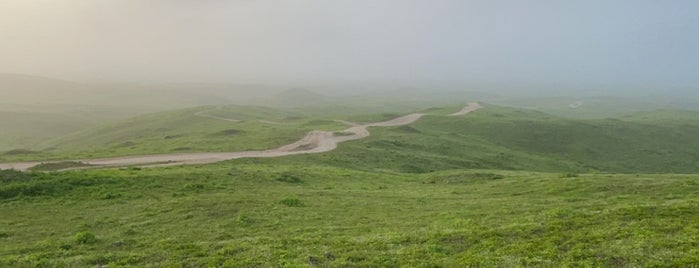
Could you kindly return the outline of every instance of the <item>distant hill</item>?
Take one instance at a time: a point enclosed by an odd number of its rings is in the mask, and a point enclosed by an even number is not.
[[[682,173],[699,172],[699,112],[689,111],[663,110],[635,113],[615,118],[597,119],[570,119],[532,110],[489,105],[483,109],[465,116],[445,116],[461,107],[430,108],[423,111],[429,115],[409,126],[386,128],[371,128],[370,138],[341,144],[338,150],[322,154],[278,159],[274,163],[288,161],[366,169],[382,169],[419,173],[439,170],[468,168],[526,170],[559,172]],[[65,158],[183,152],[230,151],[272,148],[295,141],[310,130],[342,130],[345,126],[331,119],[346,119],[358,122],[371,122],[389,119],[403,113],[385,113],[367,110],[362,114],[355,109],[343,115],[328,107],[313,109],[281,109],[232,105],[228,106],[211,106],[177,110],[146,115],[90,128],[44,142],[40,152],[33,152],[23,155],[21,150],[0,159],[41,159],[45,157]],[[38,148],[12,148],[34,150]],[[268,161],[260,159],[243,161]]]
[[[194,89],[188,91],[166,90],[159,88],[153,88],[134,86],[109,86],[77,83],[64,80],[19,74],[0,74],[0,103],[6,104],[38,106],[55,105],[78,105],[88,107],[106,106],[111,107],[136,108],[144,110],[156,111],[160,109],[192,106],[216,103],[221,103],[221,97],[207,93],[199,93]]]
[[[631,113],[652,111],[660,109],[675,110],[699,110],[699,98],[694,98],[689,95],[685,98],[670,95],[666,96],[649,96],[643,95],[639,96],[620,97],[618,96],[596,96],[574,97],[570,96],[554,97],[538,97],[538,96],[514,98],[515,97],[503,97],[492,99],[485,98],[483,100],[500,105],[517,107],[537,110],[560,116],[572,118],[597,118],[616,117],[626,115]]]
[[[96,95],[96,89],[82,84],[56,79],[35,76],[16,74],[0,74],[0,102],[4,103],[23,104],[45,104],[70,103],[74,104],[79,103],[89,103],[87,99]]]
[[[287,107],[316,106],[324,105],[328,103],[337,102],[338,100],[312,91],[307,89],[289,89],[266,96],[259,97],[250,101],[256,104],[268,106]]]
[[[81,130],[62,134],[53,137],[45,135],[40,137],[44,139],[36,142],[30,146],[0,148],[0,160],[55,159],[91,158],[99,156],[134,155],[164,153],[260,150],[274,148],[296,141],[312,130],[339,130],[345,128],[344,124],[319,117],[310,117],[302,111],[249,106],[229,105],[225,106],[205,106],[152,113],[82,128]],[[38,124],[43,122],[30,121],[29,124]],[[59,133],[55,131],[46,133]]]

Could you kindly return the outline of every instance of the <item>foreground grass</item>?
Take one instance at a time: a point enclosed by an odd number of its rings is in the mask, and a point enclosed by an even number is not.
[[[259,266],[407,267],[506,266],[699,266],[699,175],[655,175],[561,174],[481,170],[448,170],[422,174],[387,172],[365,172],[333,167],[259,164],[234,161],[215,165],[150,169],[103,170],[26,174],[3,171],[0,190],[0,266],[41,266],[48,267],[101,265],[120,266],[254,267]]]

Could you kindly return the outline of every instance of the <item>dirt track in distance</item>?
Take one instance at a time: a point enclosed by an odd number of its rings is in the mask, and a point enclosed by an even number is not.
[[[469,113],[473,112],[483,107],[482,106],[479,102],[472,102],[470,103],[459,111],[454,113],[450,114],[450,116],[458,116],[465,115]]]
[[[414,113],[386,121],[374,123],[360,124],[345,122],[352,126],[342,131],[340,135],[327,131],[311,131],[299,141],[273,149],[261,151],[222,152],[204,153],[163,154],[159,155],[128,156],[122,157],[96,159],[66,160],[84,163],[91,166],[85,168],[137,166],[147,167],[211,163],[240,158],[255,158],[278,157],[292,155],[327,152],[335,149],[339,143],[364,138],[370,136],[369,127],[387,127],[407,125],[419,120],[424,114]],[[43,163],[63,162],[65,161],[48,161],[40,162],[0,163],[0,169],[7,169],[26,170]],[[481,103],[472,102],[459,111],[449,116],[465,115],[482,108]],[[206,115],[199,115],[205,117],[213,117]],[[233,121],[233,119],[224,119],[228,121]]]

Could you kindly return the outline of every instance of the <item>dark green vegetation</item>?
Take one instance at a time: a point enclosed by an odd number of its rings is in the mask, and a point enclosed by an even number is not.
[[[616,267],[663,266],[686,267],[699,264],[699,177],[692,175],[618,175],[592,174],[566,178],[560,174],[482,170],[450,170],[421,174],[386,172],[367,172],[317,165],[310,166],[241,164],[234,161],[215,165],[153,169],[102,170],[58,173],[34,173],[0,172],[0,266],[60,267],[65,266],[176,266],[199,267],[304,266],[363,267],[552,266],[601,266]]]
[[[82,162],[76,161],[62,161],[60,162],[55,162],[43,163],[38,165],[31,168],[31,170],[36,171],[57,171],[77,168],[88,167],[91,165]]]

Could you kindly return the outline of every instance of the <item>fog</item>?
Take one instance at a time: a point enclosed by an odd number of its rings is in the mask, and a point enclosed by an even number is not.
[[[504,91],[531,90],[561,90],[637,92],[691,92],[697,88],[699,63],[699,3],[695,1],[594,0],[590,1],[512,1],[308,0],[255,1],[249,0],[217,1],[153,0],[2,0],[0,6],[0,72],[27,74],[94,83],[256,83],[294,86],[325,85],[329,87],[377,86],[439,88],[499,89]]]

